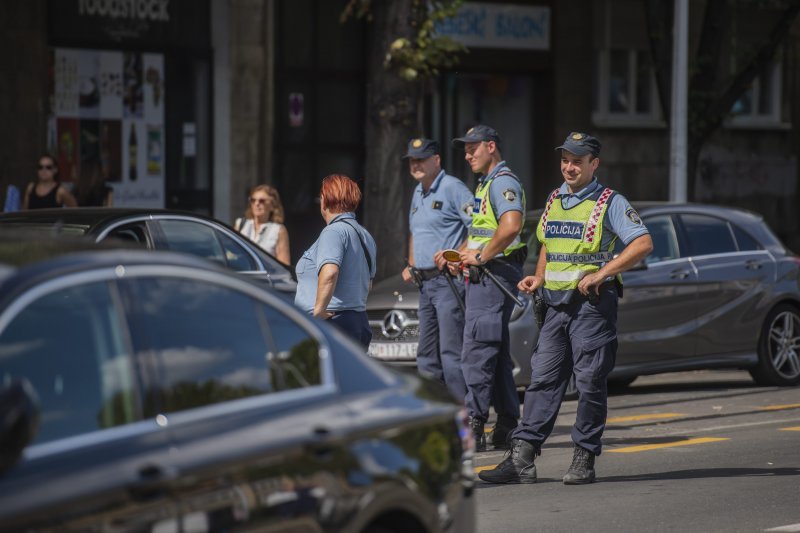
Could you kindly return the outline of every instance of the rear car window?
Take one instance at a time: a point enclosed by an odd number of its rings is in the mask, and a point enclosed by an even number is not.
[[[695,256],[736,252],[738,249],[728,222],[714,217],[694,214],[681,214],[681,219],[685,229],[688,242],[688,255]]]

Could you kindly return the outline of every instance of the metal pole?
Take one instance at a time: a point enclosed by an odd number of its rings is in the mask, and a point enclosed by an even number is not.
[[[478,268],[482,270],[485,275],[494,283],[501,292],[515,303],[518,307],[524,307],[524,303],[504,286],[485,265],[479,265]]]
[[[670,149],[670,201],[679,202],[687,202],[687,140],[688,100],[688,20],[689,0],[674,0],[673,56],[672,75]]]
[[[445,267],[443,274],[447,281],[462,312],[462,313],[466,314],[465,304],[462,298],[455,285],[452,274],[448,271],[448,266]]]

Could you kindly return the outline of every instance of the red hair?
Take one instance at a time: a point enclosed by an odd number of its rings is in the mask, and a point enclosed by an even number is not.
[[[321,202],[324,202],[324,206],[332,213],[354,212],[357,208],[361,200],[362,196],[358,186],[352,179],[345,175],[341,174],[331,174],[324,178],[322,182],[320,193]]]

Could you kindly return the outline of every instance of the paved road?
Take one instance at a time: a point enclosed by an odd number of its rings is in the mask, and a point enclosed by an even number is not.
[[[701,371],[639,378],[625,393],[611,396],[609,403],[609,423],[604,437],[605,451],[597,461],[598,482],[588,486],[565,486],[560,481],[571,460],[572,448],[569,432],[575,416],[576,401],[564,402],[553,434],[537,460],[539,482],[534,485],[493,485],[477,482],[478,528],[479,533],[537,531],[678,531],[683,532],[800,531],[800,388],[756,388],[746,371]],[[498,463],[504,452],[488,452],[477,455],[477,469]]]

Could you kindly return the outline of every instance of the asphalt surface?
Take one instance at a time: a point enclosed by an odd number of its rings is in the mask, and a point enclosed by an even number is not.
[[[566,486],[560,481],[572,459],[572,444],[569,433],[575,417],[576,401],[564,402],[554,431],[537,460],[538,483],[533,485],[493,485],[477,481],[478,532],[583,531],[662,531],[705,532],[800,531],[800,388],[757,387],[745,371],[700,371],[638,378],[629,388],[610,397],[608,425],[604,437],[604,453],[596,460],[597,483],[584,486]],[[504,452],[492,451],[476,455],[476,471],[501,462]]]

